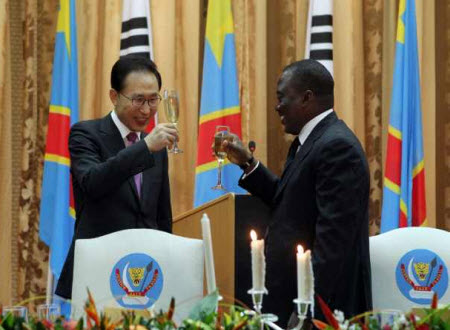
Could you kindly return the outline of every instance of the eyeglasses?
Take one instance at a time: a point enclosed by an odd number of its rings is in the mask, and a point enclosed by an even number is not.
[[[158,94],[156,94],[147,100],[145,97],[129,97],[121,93],[118,93],[127,99],[131,101],[132,105],[136,107],[140,107],[142,106],[146,103],[146,101],[149,106],[150,107],[154,107],[158,106],[162,99],[162,97]]]

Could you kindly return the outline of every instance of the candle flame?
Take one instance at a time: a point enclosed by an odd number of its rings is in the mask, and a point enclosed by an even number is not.
[[[301,245],[297,245],[297,253],[299,254],[303,254],[304,252],[304,250],[302,246]]]
[[[255,231],[253,230],[251,230],[250,234],[252,241],[256,241],[257,239],[257,235]]]

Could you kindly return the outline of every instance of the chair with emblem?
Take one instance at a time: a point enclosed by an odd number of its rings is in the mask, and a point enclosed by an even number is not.
[[[408,311],[415,307],[425,307],[429,306],[434,293],[438,294],[439,302],[445,304],[450,303],[449,277],[448,268],[450,264],[450,233],[446,231],[432,228],[420,227],[410,227],[406,228],[396,229],[380,235],[370,237],[370,247],[373,305],[374,310],[395,310]]]
[[[75,245],[74,278],[72,289],[72,317],[76,319],[84,315],[83,308],[84,304],[87,299],[87,288],[89,288],[99,310],[123,308],[130,309],[141,309],[168,310],[171,298],[174,297],[176,302],[175,315],[178,319],[185,317],[195,303],[203,297],[203,287],[204,253],[202,240],[182,237],[151,229],[132,229],[115,232],[98,238],[77,240]]]

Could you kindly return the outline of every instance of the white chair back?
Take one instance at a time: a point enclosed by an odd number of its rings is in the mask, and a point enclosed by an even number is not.
[[[450,304],[449,276],[450,256],[450,233],[439,229],[420,227],[409,227],[394,230],[380,235],[370,237],[370,251],[372,274],[372,285],[373,305],[374,309],[391,309],[407,311],[414,307],[428,307],[435,291],[438,295],[441,304]]]
[[[186,317],[194,304],[203,297],[203,271],[204,261],[202,240],[186,238],[151,229],[129,229],[92,239],[77,239],[75,246],[74,277],[72,289],[72,317],[76,319],[84,315],[83,307],[87,297],[87,288],[89,288],[99,310],[109,307],[115,308],[144,309],[152,308],[156,311],[163,310],[167,312],[172,296],[176,301],[175,315],[178,320]]]

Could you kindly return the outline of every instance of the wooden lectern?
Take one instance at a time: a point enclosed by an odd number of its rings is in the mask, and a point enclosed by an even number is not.
[[[230,193],[180,215],[173,220],[173,232],[177,235],[193,238],[202,238],[201,225],[200,221],[203,213],[207,214],[211,222],[211,230],[216,278],[216,282],[220,293],[224,297],[225,301],[238,304],[243,303],[252,308],[251,298],[247,291],[252,288],[250,245],[250,230],[254,229],[260,238],[264,236],[269,220],[269,208],[259,199],[250,195],[238,195]]]

